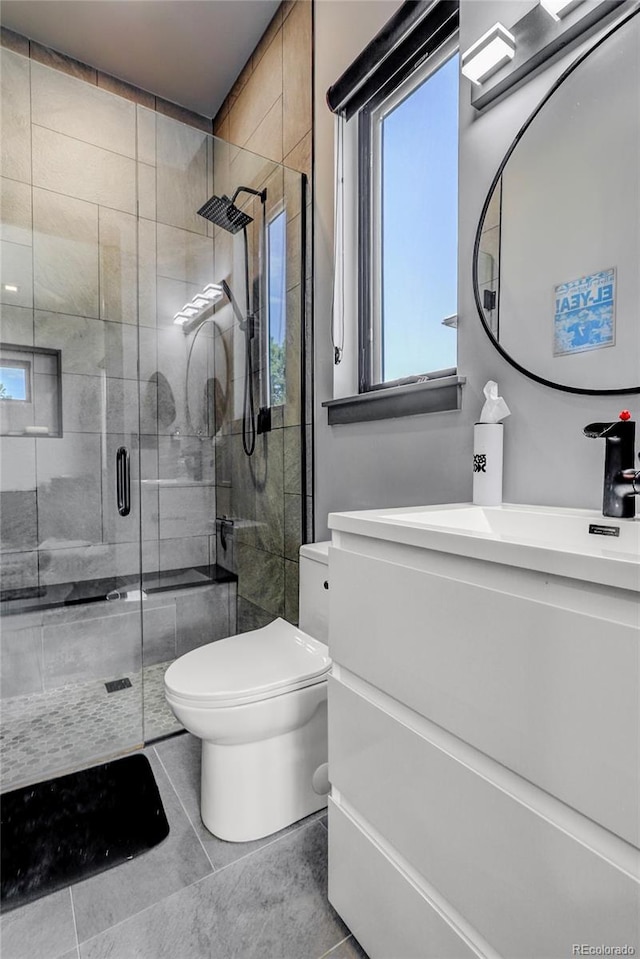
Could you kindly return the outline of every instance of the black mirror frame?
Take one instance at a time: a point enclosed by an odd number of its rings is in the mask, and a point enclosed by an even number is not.
[[[564,71],[528,118],[517,134],[502,161],[489,189],[480,217],[475,239],[472,260],[472,278],[475,302],[482,325],[493,346],[510,365],[529,378],[547,387],[569,393],[585,395],[624,395],[640,393],[640,386],[627,388],[599,390],[562,385],[546,379],[526,369],[510,356],[499,343],[490,329],[486,320],[481,300],[478,279],[478,262],[483,224],[494,192],[499,182],[508,161],[524,134],[535,118],[560,86],[577,67],[614,34],[628,23],[632,18],[640,13],[640,7],[637,7],[603,36],[599,41],[582,54]]]

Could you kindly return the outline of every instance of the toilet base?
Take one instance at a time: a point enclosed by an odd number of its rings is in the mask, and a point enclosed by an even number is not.
[[[327,762],[327,719],[326,701],[321,703],[305,725],[269,739],[239,744],[220,744],[202,740],[201,818],[208,830],[220,839],[233,842],[245,842],[265,837],[327,806],[327,796],[315,793],[312,781],[317,768]]]

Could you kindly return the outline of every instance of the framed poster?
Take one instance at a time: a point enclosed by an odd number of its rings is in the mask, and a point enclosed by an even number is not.
[[[615,298],[616,272],[615,268],[610,268],[556,286],[553,343],[553,356],[572,354],[613,346],[615,342]]]

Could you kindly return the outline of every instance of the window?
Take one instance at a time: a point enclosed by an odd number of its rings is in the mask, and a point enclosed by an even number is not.
[[[334,272],[331,327],[334,366],[332,399],[325,400],[329,425],[460,409],[464,377],[457,374],[458,70],[459,0],[406,0],[327,91],[327,103],[335,115]]]
[[[31,401],[31,362],[14,359],[7,362],[0,361],[0,400],[9,400],[27,402]]]
[[[456,41],[452,39],[393,91],[386,90],[361,111],[359,123],[360,276],[360,392],[454,373],[456,368],[458,137],[458,94],[459,60]]]
[[[269,221],[267,228],[267,294],[268,316],[268,362],[269,406],[283,405],[286,401],[286,213],[283,211]]]

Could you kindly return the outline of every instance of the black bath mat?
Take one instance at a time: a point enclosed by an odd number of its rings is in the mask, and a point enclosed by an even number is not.
[[[3,910],[12,909],[129,860],[160,843],[169,834],[169,827],[149,761],[144,755],[136,754],[72,774],[9,792],[0,797],[0,817],[2,830],[1,895]]]

